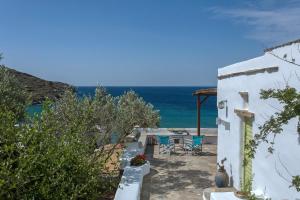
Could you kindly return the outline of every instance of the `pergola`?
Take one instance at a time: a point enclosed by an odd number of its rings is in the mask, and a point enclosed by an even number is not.
[[[193,95],[193,96],[197,96],[197,131],[198,137],[200,134],[200,118],[201,104],[202,104],[206,101],[208,97],[212,96],[216,96],[217,94],[217,88],[209,88],[205,89],[200,89],[194,92]],[[203,98],[200,97],[202,96]]]

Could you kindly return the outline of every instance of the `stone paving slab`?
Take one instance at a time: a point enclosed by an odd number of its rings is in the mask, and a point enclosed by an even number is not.
[[[177,148],[175,153],[170,154],[158,154],[158,145],[151,146],[149,145],[146,149],[146,155],[151,164],[151,169],[150,174],[144,177],[141,196],[141,200],[159,200],[163,199],[182,200],[202,200],[202,195],[204,188],[214,187],[214,178],[216,171],[216,145],[203,145],[203,153],[200,155],[196,155],[186,154]]]

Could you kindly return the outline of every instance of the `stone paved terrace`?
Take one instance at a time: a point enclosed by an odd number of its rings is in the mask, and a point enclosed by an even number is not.
[[[144,177],[141,195],[141,200],[183,200],[202,200],[202,193],[205,188],[214,187],[214,178],[216,171],[216,145],[208,144],[203,144],[203,153],[200,155],[185,154],[182,150],[176,148],[176,152],[171,154],[158,154],[158,145],[147,145],[146,151],[147,159],[150,160],[151,166],[151,170],[150,174]]]

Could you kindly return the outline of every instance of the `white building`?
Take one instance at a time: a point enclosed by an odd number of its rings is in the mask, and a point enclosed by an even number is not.
[[[259,132],[259,127],[275,112],[282,107],[277,100],[264,100],[260,99],[260,89],[283,88],[288,84],[300,91],[300,39],[289,43],[265,50],[264,55],[225,67],[218,70],[218,102],[219,106],[218,111],[218,163],[224,158],[228,159],[224,163],[227,172],[230,178],[230,185],[238,190],[242,189],[243,185],[247,180],[252,178],[252,191],[257,194],[261,194],[273,200],[282,199],[300,199],[300,192],[297,192],[295,188],[290,187],[293,175],[300,175],[300,136],[297,132],[297,119],[291,120],[287,125],[283,127],[283,132],[276,137],[274,146],[275,150],[273,154],[268,153],[269,144],[262,143],[258,148],[255,157],[247,167],[243,167],[244,149],[245,140],[252,137]]]

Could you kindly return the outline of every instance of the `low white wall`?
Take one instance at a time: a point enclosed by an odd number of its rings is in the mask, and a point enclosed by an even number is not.
[[[279,88],[284,88],[287,81],[290,86],[295,87],[299,92],[300,88],[300,81],[296,75],[300,76],[300,67],[281,60],[267,53],[260,57],[219,69],[218,74],[219,75],[266,67],[279,66],[279,72],[270,73],[266,72],[248,75],[243,75],[222,79],[218,81],[218,97],[217,101],[227,100],[228,114],[226,117],[226,109],[218,109],[218,117],[223,121],[230,123],[230,129],[226,130],[224,124],[219,124],[218,129],[218,161],[226,157],[225,167],[235,188],[240,189],[241,185],[242,163],[242,152],[241,145],[243,134],[241,122],[241,118],[234,112],[234,108],[243,108],[243,100],[239,92],[248,92],[249,96],[249,111],[255,113],[255,118],[253,124],[253,135],[259,132],[258,127],[263,124],[269,117],[282,107],[276,100],[260,100],[260,89]],[[252,164],[253,178],[253,190],[257,193],[263,193],[266,197],[270,197],[274,200],[281,199],[300,199],[300,193],[293,188],[290,188],[291,183],[287,181],[292,179],[291,175],[300,175],[300,137],[296,130],[296,120],[292,120],[284,127],[284,131],[275,138],[275,150],[274,154],[270,154],[267,150],[268,144],[261,144],[258,149]],[[282,56],[287,53],[287,59],[291,58],[291,52],[294,52],[293,57],[300,64],[300,55],[297,51],[297,44],[281,48],[273,51],[276,55]]]
[[[147,136],[144,134],[142,134],[138,142],[130,143],[125,149],[121,158],[121,164],[123,167],[124,171],[122,177],[115,195],[115,200],[139,200],[140,198],[140,193],[142,188],[143,178],[146,174],[150,173],[150,164],[147,160],[147,163],[142,166],[134,167],[136,166],[130,166],[130,160],[136,156],[136,155],[143,154],[146,148],[146,142]]]
[[[115,200],[140,200],[140,193],[142,188],[143,178],[146,174],[150,173],[150,164],[147,160],[147,163],[141,167],[130,166],[130,160],[134,157],[139,154],[144,154],[147,144],[147,139],[148,135],[168,135],[173,134],[168,131],[168,128],[160,128],[156,129],[140,129],[141,133],[140,137],[138,142],[129,143],[124,151],[122,156],[120,160],[124,170],[122,177],[115,195]],[[217,130],[214,128],[204,128],[200,130],[205,132],[207,136],[212,141],[216,141],[217,135]],[[196,128],[186,128],[192,135],[196,134]]]
[[[140,198],[141,188],[142,190],[143,177],[149,173],[150,173],[150,164],[147,160],[147,163],[141,166],[137,167],[129,166],[125,167],[124,172],[119,185],[114,199],[117,200],[139,200]]]

